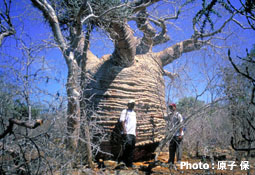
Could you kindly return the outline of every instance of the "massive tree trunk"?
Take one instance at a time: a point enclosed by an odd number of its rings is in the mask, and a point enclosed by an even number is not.
[[[165,89],[162,69],[161,64],[157,62],[157,60],[153,58],[153,54],[146,55],[139,55],[135,56],[135,61],[132,66],[123,68],[113,63],[111,56],[107,56],[100,60],[100,63],[88,69],[88,74],[93,80],[89,84],[86,91],[88,96],[94,96],[91,100],[100,118],[99,124],[103,126],[104,130],[110,135],[114,127],[120,116],[121,111],[127,107],[127,102],[131,99],[135,99],[136,103],[135,110],[137,114],[137,120],[138,134],[136,146],[143,146],[150,144],[158,143],[164,136],[162,132],[165,126],[165,122],[163,118],[163,114],[165,111]],[[110,152],[111,147],[109,137],[107,142],[102,144],[104,151]],[[90,65],[89,61],[86,65]]]
[[[117,57],[115,53],[111,55],[106,55],[99,59],[92,55],[88,57],[86,65],[87,77],[90,81],[85,89],[87,97],[89,99],[97,113],[97,115],[91,116],[99,122],[97,123],[101,125],[108,134],[108,140],[102,143],[101,148],[106,152],[110,152],[114,150],[113,154],[118,154],[115,149],[111,149],[117,145],[111,145],[110,136],[120,116],[121,111],[127,107],[127,103],[130,99],[134,99],[136,102],[135,110],[137,114],[137,126],[138,134],[136,144],[137,150],[135,154],[135,159],[141,158],[154,151],[159,142],[164,138],[165,120],[163,119],[163,115],[166,111],[165,100],[165,86],[163,76],[169,74],[164,71],[163,67],[181,56],[182,53],[201,48],[202,43],[191,39],[176,44],[161,52],[155,53],[149,52],[145,54],[138,54],[133,57],[133,61],[130,57],[125,60],[126,66],[122,64],[116,64],[116,59],[125,59]],[[128,63],[129,59],[132,64]],[[126,39],[130,41],[130,37]]]

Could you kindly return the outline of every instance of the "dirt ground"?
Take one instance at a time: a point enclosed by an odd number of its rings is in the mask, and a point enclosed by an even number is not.
[[[226,150],[219,150],[221,155],[226,154],[228,155],[224,156],[219,156],[217,160],[212,161],[207,157],[203,156],[199,157],[194,156],[189,152],[184,152],[182,158],[182,163],[176,165],[177,169],[169,169],[168,158],[168,152],[159,152],[157,160],[153,159],[148,161],[134,162],[134,168],[119,167],[118,163],[110,160],[106,160],[102,162],[103,163],[94,170],[88,169],[81,169],[72,174],[79,175],[177,175],[181,174],[186,175],[244,175],[248,174],[253,175],[255,174],[255,158],[251,158],[247,163],[244,158],[238,161],[234,159],[233,152]]]
[[[177,164],[177,170],[173,169],[169,169],[169,166],[165,166],[163,165],[168,165],[167,163],[168,157],[168,153],[166,152],[161,152],[158,157],[159,162],[157,166],[153,167],[150,172],[146,173],[149,174],[171,174],[176,175],[180,174],[191,175],[195,174],[196,175],[243,175],[247,174],[248,170],[249,169],[245,170],[247,166],[245,166],[245,160],[239,161],[233,160],[235,159],[217,160],[218,161],[203,160],[196,158],[191,157],[187,155],[187,153],[183,155],[182,163],[181,164]],[[250,174],[253,175],[255,174],[255,159],[252,159],[248,161],[248,166],[250,170]],[[134,163],[134,164],[139,166],[141,163],[138,162]]]

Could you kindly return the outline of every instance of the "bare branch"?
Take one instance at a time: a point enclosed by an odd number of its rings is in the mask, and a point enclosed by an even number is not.
[[[253,87],[251,97],[251,104],[255,105],[255,85],[253,85]],[[255,129],[254,128],[254,130],[255,130]]]
[[[84,12],[87,6],[87,0],[85,0],[81,6],[79,10],[78,15],[76,17],[76,35],[79,36],[82,34],[82,24],[84,23],[80,22],[83,20],[81,20],[83,12]],[[79,37],[75,37],[78,38],[75,40],[79,40]],[[78,43],[77,41],[76,43]],[[74,47],[76,47],[75,45]]]
[[[162,63],[162,66],[164,66],[170,63],[174,60],[178,58],[184,53],[189,52],[200,49],[200,48],[208,43],[208,41],[198,41],[197,39],[193,38],[191,39],[185,40],[178,43],[160,52],[158,52],[158,56]]]
[[[209,37],[217,34],[222,32],[223,28],[230,22],[228,21],[231,21],[235,15],[235,13],[233,13],[229,19],[228,19],[223,23],[221,27],[219,27],[219,29],[211,33],[205,34],[200,35],[200,37],[204,38],[205,37]]]
[[[237,56],[238,59],[239,57],[239,59],[250,63],[255,64],[255,60],[253,60],[251,56],[250,56],[248,52],[247,55],[248,58],[244,58]]]
[[[153,40],[153,44],[154,46],[156,45],[165,43],[170,40],[170,38],[167,34],[167,30],[165,22],[165,18],[164,20],[159,20],[160,24],[160,26],[162,29],[160,33],[155,36]]]
[[[255,150],[255,148],[237,148],[234,144],[234,139],[235,138],[231,137],[231,144],[232,148],[236,151],[250,151]]]
[[[164,70],[164,76],[168,76],[171,80],[174,80],[175,77],[179,75],[178,74],[169,72],[170,71]]]
[[[221,33],[224,28],[233,18],[236,14],[235,11],[220,27],[216,30],[210,33],[206,33],[204,34],[199,32],[197,28],[196,27],[197,21],[193,21],[193,24],[194,36],[192,37],[197,38],[204,38],[216,35],[216,34]]]
[[[240,0],[239,2],[240,2],[242,6],[241,7],[237,9],[229,0],[227,0],[227,1],[230,6],[235,12],[236,13],[237,13],[244,16],[245,18],[246,16],[246,19],[250,27],[254,30],[255,30],[255,26],[254,21],[255,21],[254,6],[254,2],[252,1],[244,1],[247,3],[244,3]],[[235,22],[241,27],[243,28],[243,26],[244,25],[239,25],[241,24],[235,21],[233,22]],[[244,28],[244,29],[248,29],[246,28]]]
[[[137,54],[144,54],[151,51],[152,47],[159,44],[165,43],[170,40],[170,38],[167,34],[167,30],[165,22],[167,20],[173,19],[177,19],[180,13],[182,6],[180,7],[179,8],[177,12],[176,10],[174,16],[157,19],[149,18],[149,14],[145,11],[147,10],[145,9],[142,10],[138,13],[137,18],[134,19],[136,22],[139,29],[140,30],[142,31],[144,35],[142,39],[141,38],[140,43],[137,47]],[[155,28],[150,24],[150,22],[154,23],[157,26],[161,28],[161,30],[157,35],[157,32]]]
[[[31,129],[34,129],[43,124],[43,120],[42,119],[38,119],[33,123],[32,124],[28,122],[21,121],[16,119],[10,119],[9,122],[17,125],[20,126]]]
[[[105,11],[103,13],[98,16],[93,13],[93,9],[91,7],[89,3],[87,3],[89,7],[90,11],[91,14],[87,15],[86,17],[81,20],[81,22],[82,24],[88,20],[92,18],[98,19],[103,17],[108,13],[117,9],[121,8],[128,5],[124,4],[122,4],[118,6],[116,6]]]
[[[10,30],[3,32],[0,33],[0,47],[2,45],[3,39],[16,33],[14,32],[16,31]]]
[[[16,32],[14,28],[13,27],[13,26],[10,15],[11,1],[12,0],[8,0],[10,1],[8,2],[5,0],[4,1],[4,5],[5,9],[3,11],[5,12],[0,12],[0,46],[1,46],[4,39],[5,38],[9,36],[14,35]]]
[[[139,30],[143,32],[143,37],[140,41],[140,43],[137,47],[136,53],[139,54],[144,54],[150,51],[151,51],[153,44],[153,38],[155,37],[156,33],[156,31],[149,22],[148,17],[148,12],[147,14],[145,9],[143,10],[141,10],[137,16],[136,22],[139,29]]]
[[[255,131],[255,127],[247,117],[246,119],[251,128]]]
[[[155,20],[151,18],[149,18],[147,13],[143,10],[138,14],[138,18],[134,19],[137,23],[138,28],[144,33],[143,37],[140,41],[140,43],[137,47],[136,53],[139,54],[144,54],[151,51],[152,47],[159,44],[165,43],[170,40],[170,38],[167,34],[167,30],[165,22],[165,19],[161,19]],[[157,32],[155,28],[149,23],[151,22],[160,27],[161,27],[161,32],[157,34]]]
[[[36,7],[42,12],[45,18],[46,19],[48,20],[53,32],[55,39],[58,44],[59,47],[62,51],[63,52],[67,49],[67,45],[65,40],[63,36],[61,31],[60,26],[57,15],[56,14],[54,10],[50,4],[45,0],[31,0],[31,1],[34,5]],[[69,61],[71,60],[66,60]]]
[[[240,70],[233,61],[230,55],[230,50],[228,50],[228,56],[229,60],[236,71],[240,74],[248,79],[253,82],[255,82],[255,79],[248,74],[241,71]]]
[[[145,8],[159,1],[161,0],[136,0],[134,1],[133,1],[129,3],[128,2],[128,7],[129,5],[132,9],[133,7],[133,13],[136,13],[145,9],[147,9]]]
[[[115,44],[115,48],[112,59],[113,59],[114,64],[119,65],[126,67],[131,66],[134,62],[135,51],[136,51],[137,40],[134,36],[133,34],[133,30],[130,27],[126,22],[122,22],[124,23],[111,23],[111,24],[108,30],[112,39],[114,40]]]
[[[255,140],[253,140],[249,138],[247,138],[247,137],[242,131],[241,134],[244,140],[245,138],[245,141],[250,142],[254,142]]]
[[[0,135],[0,139],[4,138],[7,134],[11,134],[13,131],[13,127],[15,123],[16,125],[31,129],[34,129],[43,124],[43,120],[39,119],[35,121],[35,122],[31,124],[32,123],[22,121],[15,119],[9,119],[9,124],[6,130],[1,134]]]
[[[239,21],[233,18],[232,21],[233,21],[242,28],[245,29],[253,29],[251,27],[247,27],[245,26]]]

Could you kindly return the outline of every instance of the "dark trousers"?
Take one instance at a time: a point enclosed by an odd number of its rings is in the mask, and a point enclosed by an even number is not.
[[[132,165],[134,153],[135,145],[136,141],[136,137],[134,135],[128,134],[126,135],[124,135],[123,146],[123,155],[122,159],[126,165],[127,167],[131,167]]]
[[[169,147],[169,161],[167,162],[174,164],[175,154],[177,154],[177,161],[181,161],[182,153],[182,139],[179,139],[178,136],[174,136],[170,142]]]

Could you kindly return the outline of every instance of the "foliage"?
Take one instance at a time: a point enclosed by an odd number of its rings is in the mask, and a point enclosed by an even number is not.
[[[28,119],[29,115],[29,108],[26,104],[22,102],[18,99],[14,101],[14,106],[13,117],[16,118],[25,120]],[[38,107],[34,106],[32,106],[30,110],[31,110],[31,117],[34,119],[36,119],[39,115],[41,111],[41,109],[40,109],[38,105]]]
[[[2,132],[4,130],[6,122],[7,122],[9,118],[13,117],[13,110],[14,106],[13,104],[12,87],[10,86],[6,86],[1,76],[0,81],[0,132]]]
[[[113,0],[109,1],[105,0],[89,0],[85,1],[81,0],[64,0],[66,1],[58,0],[51,0],[50,2],[51,4],[54,8],[58,17],[58,18],[63,30],[68,30],[70,26],[74,25],[75,26],[78,21],[77,16],[85,17],[91,15],[89,14],[93,14],[96,16],[100,16],[100,18],[95,19],[91,19],[84,25],[91,25],[96,27],[101,27],[105,26],[109,24],[109,22],[114,20],[117,21],[122,20],[130,15],[130,11],[127,7],[122,5],[123,7],[116,8],[118,6],[120,6],[122,2],[119,0]],[[108,11],[104,16],[100,15],[105,12]],[[112,10],[108,10],[111,9],[115,8],[117,9]]]
[[[202,101],[198,100],[194,97],[185,97],[181,99],[180,99],[177,104],[178,108],[178,112],[179,111],[183,114],[187,114],[188,112],[193,111],[200,108],[204,105],[206,104]]]
[[[23,100],[19,98],[19,94],[18,96],[17,92],[19,88],[17,85],[6,82],[5,81],[1,76],[0,81],[0,100],[1,98],[0,105],[0,115],[2,123],[2,126],[4,123],[5,125],[8,120],[8,119],[12,118],[24,120],[28,120],[29,114],[29,109],[27,105],[23,102],[22,103]],[[40,114],[42,110],[42,107],[36,106],[31,106],[31,115],[32,119],[37,119]]]
[[[213,149],[214,146],[220,147],[224,147],[228,145],[230,141],[230,137],[228,135],[231,129],[229,118],[225,115],[226,109],[221,104],[217,103],[207,104],[203,101],[199,100],[195,97],[186,97],[179,100],[177,104],[177,110],[184,116],[185,120],[190,120],[185,126],[185,136],[184,143],[185,141],[184,147],[190,151],[192,150],[196,150],[196,155],[203,155],[205,156],[210,154],[214,154]],[[205,106],[209,106],[206,109]]]
[[[57,167],[62,174],[68,174],[72,169],[71,163],[74,156],[64,149],[63,149],[65,134],[66,133],[65,126],[66,122],[64,116],[66,115],[60,111],[55,111],[54,113],[48,112],[41,113],[41,109],[37,106],[32,106],[31,112],[32,114],[32,121],[27,124],[33,123],[34,119],[45,119],[44,124],[33,130],[20,126],[15,125],[11,131],[5,137],[0,139],[0,174],[53,174]],[[18,87],[17,86],[6,82],[6,80],[1,77],[0,82],[0,136],[9,128],[10,124],[9,119],[14,118],[18,119],[22,123],[28,122],[28,108],[22,101],[22,99],[18,99],[16,94]]]

